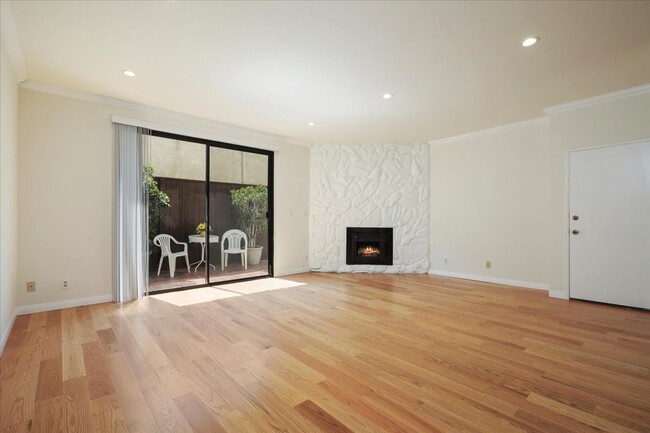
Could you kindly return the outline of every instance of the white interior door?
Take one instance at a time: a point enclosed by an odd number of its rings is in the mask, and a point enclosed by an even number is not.
[[[570,221],[569,225],[570,271],[570,297],[574,298],[650,309],[650,141],[637,143],[571,152],[569,158],[570,170],[569,179]]]

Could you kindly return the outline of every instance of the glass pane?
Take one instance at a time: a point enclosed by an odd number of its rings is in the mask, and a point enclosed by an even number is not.
[[[269,159],[267,155],[220,148],[210,147],[209,219],[213,237],[210,243],[210,264],[210,283],[269,275],[268,230],[268,171]]]
[[[206,145],[152,136],[150,147],[150,171],[152,179],[149,197],[149,288],[151,292],[206,284],[205,257],[204,244],[191,235],[195,235],[198,223],[206,221],[205,179],[206,173]],[[157,235],[164,235],[155,240]],[[188,262],[191,268],[188,273]]]

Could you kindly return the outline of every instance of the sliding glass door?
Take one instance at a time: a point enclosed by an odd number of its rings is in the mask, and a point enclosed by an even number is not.
[[[271,276],[273,251],[272,234],[272,175],[273,153],[266,151],[159,132],[152,132],[149,169],[153,181],[149,187],[149,217],[150,237],[149,252],[150,292],[196,287],[245,279]]]
[[[209,147],[209,217],[212,230],[220,237],[219,242],[211,244],[209,282],[214,283],[237,279],[268,276],[270,263],[269,240],[269,154],[215,147]]]

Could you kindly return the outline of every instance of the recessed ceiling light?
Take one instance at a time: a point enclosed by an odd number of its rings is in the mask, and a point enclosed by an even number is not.
[[[539,37],[528,37],[522,42],[522,46],[527,47],[531,46],[537,43],[540,39]]]
[[[315,123],[314,122],[310,122],[309,121],[308,126],[315,126]]]
[[[393,97],[394,96],[390,93],[385,93],[384,95],[383,93],[383,98],[385,99],[389,99]]]
[[[128,70],[122,70],[123,74],[130,77],[135,77],[136,75],[136,73],[132,71]]]

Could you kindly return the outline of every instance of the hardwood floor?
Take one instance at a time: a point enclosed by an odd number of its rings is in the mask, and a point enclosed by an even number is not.
[[[546,293],[470,281],[424,275],[304,274],[287,278],[307,285],[179,307],[153,298],[121,305],[103,304],[18,317],[0,362],[0,432],[240,432],[391,432],[650,432],[650,313],[631,309],[548,298]]]

